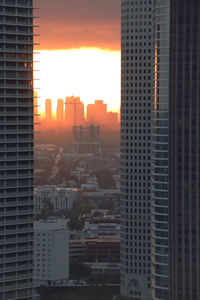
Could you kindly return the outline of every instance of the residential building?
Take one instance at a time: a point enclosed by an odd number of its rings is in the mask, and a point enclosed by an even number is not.
[[[33,271],[33,158],[33,111],[34,107],[33,94],[33,5],[32,0],[2,0],[0,8],[0,29],[1,35],[0,58],[0,165],[0,299],[32,299],[33,295],[32,285]]]
[[[170,300],[189,300],[200,299],[200,187],[199,183],[200,171],[200,161],[199,157],[200,145],[200,17],[200,2],[196,0],[192,1],[186,0],[173,0],[170,4],[170,81],[169,123],[170,125],[169,138],[169,184],[170,188],[169,205],[169,241],[170,257],[169,261],[170,269],[169,273],[170,283]]]
[[[122,20],[121,41],[122,46],[121,53],[121,142],[121,193],[122,197],[121,206],[122,221],[121,228],[121,294],[131,299],[149,300],[152,299],[151,292],[151,158],[152,114],[153,92],[153,80],[154,32],[154,0],[142,1],[136,1],[122,0],[121,13]]]
[[[38,285],[53,286],[66,285],[68,281],[69,275],[69,232],[66,219],[48,219],[47,221],[43,220],[38,221],[34,221],[34,281],[36,286]]]
[[[54,185],[46,185],[44,186],[39,186],[35,187],[34,192],[34,211],[36,214],[40,214],[42,209],[45,205],[45,201],[49,201],[50,204],[53,212],[56,212],[68,209],[71,209],[76,201],[78,200],[78,196],[79,190],[74,188],[75,189],[68,188],[58,187]]]

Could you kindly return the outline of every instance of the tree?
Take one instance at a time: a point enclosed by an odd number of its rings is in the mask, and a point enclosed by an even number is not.
[[[79,262],[71,262],[69,268],[69,275],[71,279],[78,279],[76,280],[84,279],[88,278],[91,272],[91,268],[87,265]]]

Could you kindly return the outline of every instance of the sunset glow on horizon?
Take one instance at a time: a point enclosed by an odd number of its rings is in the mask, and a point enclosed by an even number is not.
[[[58,50],[41,50],[39,54],[35,54],[35,70],[40,70],[35,72],[35,79],[41,79],[39,80],[35,80],[35,88],[39,88],[38,93],[39,98],[38,103],[40,106],[39,111],[43,115],[45,99],[48,98],[52,99],[53,113],[55,112],[57,99],[62,98],[63,100],[67,96],[79,96],[84,103],[86,111],[87,104],[94,103],[94,100],[99,99],[103,100],[108,106],[109,111],[115,111],[119,112],[120,106],[120,51],[107,50],[95,48],[82,48],[78,49]]]

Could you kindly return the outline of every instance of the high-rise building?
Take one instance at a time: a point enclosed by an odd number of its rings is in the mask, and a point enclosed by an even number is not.
[[[0,51],[0,158],[0,299],[32,299],[33,255],[33,143],[33,34],[33,13],[32,0],[1,0],[0,9],[0,36],[1,40]]]
[[[168,289],[168,218],[168,118],[169,96],[169,14],[169,10],[170,0],[155,0],[155,22],[154,26],[155,30],[155,39],[154,88],[153,118],[152,159],[152,293],[153,299],[165,300],[169,300]]]
[[[66,97],[65,100],[65,118],[66,126],[71,127],[75,126],[79,126],[84,125],[85,122],[84,117],[84,104],[80,99],[80,97],[76,97],[72,96],[70,97]]]
[[[58,99],[57,102],[57,109],[56,118],[58,122],[62,122],[64,119],[64,103],[63,99]]]
[[[189,300],[200,299],[200,183],[200,159],[199,155],[200,151],[200,17],[200,2],[196,0],[191,1],[187,0],[172,0],[170,6],[170,97],[169,114],[170,118],[169,145],[169,184],[170,188],[169,203],[169,220],[170,270],[169,274],[170,280],[170,300]]]
[[[102,124],[106,123],[107,111],[107,104],[103,103],[103,100],[95,100],[95,103],[93,104],[88,104],[87,109],[87,123],[90,124],[99,125],[104,125]]]
[[[77,153],[91,153],[96,154],[100,153],[100,128],[97,126],[91,125],[86,127],[78,126],[74,126],[73,129],[73,140],[74,152]]]
[[[154,21],[154,1],[136,1],[122,0],[122,49],[121,76],[122,80],[121,93],[121,185],[122,205],[121,209],[122,213],[121,238],[121,294],[131,299],[149,300],[152,299],[151,292],[151,132],[153,93],[153,63],[154,47],[153,43],[154,33],[153,27]]]
[[[50,121],[52,120],[52,103],[51,99],[46,99],[45,102],[45,121],[49,122]]]

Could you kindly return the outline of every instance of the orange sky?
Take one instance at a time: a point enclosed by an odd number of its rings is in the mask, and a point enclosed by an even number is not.
[[[34,57],[41,62],[35,64],[35,68],[41,71],[34,76],[41,79],[35,82],[35,86],[40,88],[39,93],[40,99],[41,111],[43,110],[45,98],[52,98],[54,110],[55,110],[56,99],[71,95],[80,96],[85,104],[85,108],[88,103],[92,103],[96,99],[103,99],[108,105],[109,110],[119,110],[120,102],[120,0],[42,0],[43,1],[35,0],[35,5],[41,8],[35,13],[40,16],[39,24],[41,29],[35,31],[40,33],[39,41],[40,43],[39,49],[42,53]]]
[[[65,49],[85,47],[99,48],[115,50],[120,50],[120,0],[44,0],[40,1],[36,0],[36,5],[40,7],[39,13],[40,17],[40,36],[41,50]]]

